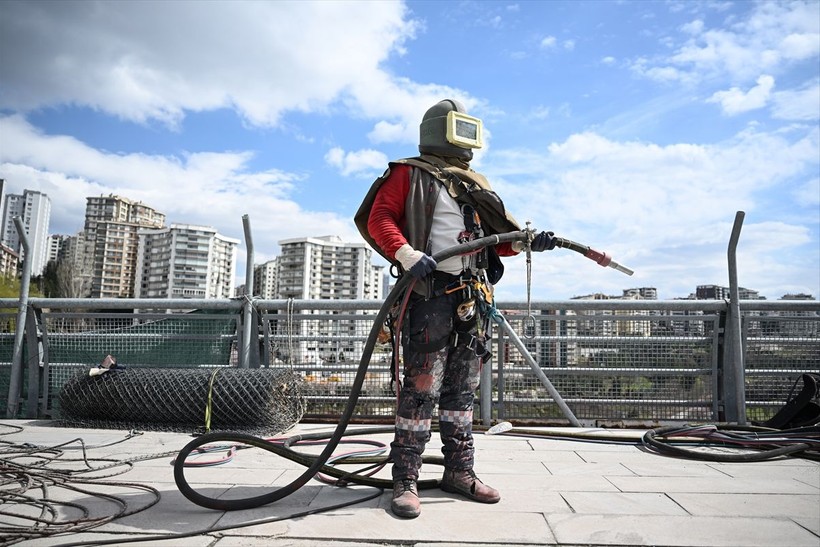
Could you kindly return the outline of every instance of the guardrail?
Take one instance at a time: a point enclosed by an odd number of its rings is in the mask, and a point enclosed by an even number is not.
[[[475,413],[486,425],[499,418],[519,423],[562,424],[568,423],[530,363],[534,361],[581,423],[603,425],[704,421],[763,421],[784,404],[795,381],[804,373],[820,371],[820,303],[816,301],[740,301],[741,353],[725,351],[736,344],[726,326],[732,309],[725,301],[572,300],[531,302],[532,316],[522,302],[498,302],[497,306],[512,327],[512,333],[493,329],[492,359],[483,369]],[[58,391],[73,374],[85,373],[110,353],[125,367],[287,367],[303,374],[308,402],[306,420],[334,420],[344,405],[380,300],[268,300],[54,299],[30,298],[25,315],[12,313],[19,301],[0,298],[0,355],[0,397],[6,395],[6,417],[59,418]],[[389,347],[375,350],[355,415],[359,421],[390,422],[394,412]],[[738,375],[726,373],[730,359],[741,359],[744,408],[732,407],[738,387],[729,382]],[[14,369],[17,320],[24,316],[19,370]],[[510,337],[516,336],[528,355]]]

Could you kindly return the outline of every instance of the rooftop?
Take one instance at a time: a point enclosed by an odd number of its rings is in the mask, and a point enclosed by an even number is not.
[[[500,504],[481,505],[435,489],[421,491],[422,515],[414,520],[398,519],[389,511],[390,493],[364,486],[336,487],[313,479],[289,497],[256,509],[228,512],[199,507],[184,497],[176,486],[171,462],[175,454],[193,439],[186,433],[148,432],[129,437],[128,431],[62,428],[50,421],[7,420],[0,424],[2,492],[0,545],[20,541],[33,522],[10,515],[41,516],[41,508],[51,506],[60,517],[39,526],[39,530],[75,530],[84,507],[100,525],[88,530],[22,541],[24,546],[142,542],[149,545],[231,547],[235,546],[348,547],[391,545],[437,547],[507,545],[819,546],[820,537],[820,462],[792,457],[753,463],[727,463],[666,457],[642,448],[638,442],[644,431],[570,428],[534,428],[557,436],[516,436],[516,428],[504,435],[475,434],[476,471],[482,479],[502,492]],[[306,468],[289,460],[258,449],[241,450],[223,465],[186,469],[185,477],[197,490],[209,496],[249,497],[268,493],[293,481]],[[36,450],[40,466],[29,468],[30,488],[12,491],[7,478],[20,474],[8,464],[34,463],[19,456],[19,451],[64,444],[61,454]],[[55,484],[43,493],[36,486],[41,477],[67,477],[56,469],[74,469],[65,485]],[[298,424],[285,436],[334,430],[330,425]],[[373,434],[359,437],[388,444],[393,436],[373,427]],[[440,478],[441,467],[425,464],[421,478]],[[53,503],[21,503],[15,494],[49,498]],[[435,434],[425,454],[439,456],[440,442]],[[79,438],[85,443],[88,466],[106,468],[86,473]],[[371,499],[326,512],[322,508],[365,498]],[[112,461],[131,460],[132,466],[111,466]],[[380,478],[389,478],[389,466],[377,472]],[[168,539],[172,534],[194,534],[184,538]],[[318,446],[303,450],[317,453]]]

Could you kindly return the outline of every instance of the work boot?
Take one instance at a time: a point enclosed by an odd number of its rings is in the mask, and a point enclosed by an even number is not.
[[[399,517],[410,518],[415,518],[419,516],[421,510],[416,481],[412,479],[408,478],[395,481],[394,483],[393,496],[391,506],[392,512]]]
[[[486,485],[478,479],[476,475],[472,469],[464,470],[455,470],[445,469],[440,488],[446,492],[457,493],[461,494],[473,500],[483,503],[496,503],[501,500],[500,493],[495,489]]]

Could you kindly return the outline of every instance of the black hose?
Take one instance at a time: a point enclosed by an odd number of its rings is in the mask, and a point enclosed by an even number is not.
[[[400,278],[386,298],[375,318],[364,348],[347,404],[334,431],[328,438],[327,444],[321,453],[314,457],[306,456],[291,449],[289,444],[280,450],[263,439],[249,435],[223,432],[206,434],[196,438],[180,450],[174,465],[174,478],[180,492],[193,503],[208,508],[227,511],[249,509],[273,503],[294,493],[321,471],[332,475],[335,470],[325,465],[345,434],[358,401],[378,334],[392,306],[413,279],[409,274]],[[211,498],[198,493],[187,482],[184,476],[185,462],[190,453],[202,445],[220,441],[237,441],[280,454],[309,467],[302,475],[289,484],[269,493],[249,498],[229,500]],[[445,249],[432,257],[438,262],[454,256],[471,252],[489,245],[517,241],[527,241],[531,234],[524,231],[515,231],[481,238]],[[345,475],[346,481],[367,484],[375,480],[354,475]],[[423,481],[418,484],[420,488],[431,486]],[[297,436],[293,439],[305,439],[307,436]]]
[[[813,428],[812,435],[801,436],[797,441],[806,440],[810,442],[796,442],[783,445],[782,438],[768,442],[765,434],[757,434],[746,437],[728,432],[714,438],[697,434],[697,428],[690,427],[669,426],[646,431],[641,440],[647,449],[669,456],[706,461],[725,462],[757,462],[770,460],[781,457],[800,454],[809,459],[815,459],[813,454],[820,439],[817,428]],[[674,436],[704,438],[709,446],[731,446],[754,449],[754,452],[738,453],[733,454],[716,452],[707,452],[673,445],[671,440]],[[780,438],[784,432],[776,432]],[[722,428],[715,425],[716,431]]]

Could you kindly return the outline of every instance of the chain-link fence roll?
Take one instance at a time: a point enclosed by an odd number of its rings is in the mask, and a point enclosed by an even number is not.
[[[182,369],[176,368],[129,368],[124,370],[113,370],[97,376],[89,376],[87,372],[79,373],[69,379],[60,392],[59,398],[63,425],[71,426],[178,431],[238,431],[273,434],[287,430],[301,419],[306,407],[301,378],[297,374],[286,370],[219,368]]]

